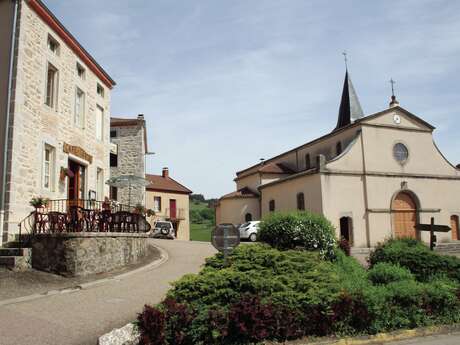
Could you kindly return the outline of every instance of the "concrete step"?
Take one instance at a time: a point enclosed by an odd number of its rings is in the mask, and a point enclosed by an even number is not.
[[[5,256],[23,256],[24,253],[24,249],[20,248],[0,248],[0,257]]]

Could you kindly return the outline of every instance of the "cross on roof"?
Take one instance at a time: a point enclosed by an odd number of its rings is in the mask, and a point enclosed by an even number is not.
[[[347,58],[347,54],[345,50],[344,52],[342,52],[343,57],[344,55],[344,59],[346,70],[348,66],[347,65],[347,60],[348,62]]]
[[[391,78],[389,82],[390,82],[392,91],[392,95],[393,97],[395,96],[394,91],[394,85],[396,82]]]

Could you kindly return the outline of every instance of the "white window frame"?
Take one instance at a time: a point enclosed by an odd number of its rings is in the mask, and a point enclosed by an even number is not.
[[[60,54],[60,45],[58,41],[52,36],[49,34],[48,33],[47,42],[47,46],[49,51],[54,55],[59,56]],[[55,49],[52,48],[52,45],[54,45]]]
[[[153,203],[153,210],[156,212],[161,212],[161,205],[162,199],[161,201],[161,196],[154,196]],[[158,205],[156,202],[158,199]]]
[[[43,151],[42,174],[42,187],[43,189],[51,192],[54,191],[55,180],[56,152],[55,147],[45,143],[43,146]],[[49,152],[48,157],[48,161],[47,158],[47,151]]]
[[[98,82],[96,87],[97,95],[98,93],[99,97],[104,98],[105,94],[105,90],[103,86],[99,83]]]
[[[48,62],[47,65],[45,81],[45,104],[51,108],[55,110],[57,109],[58,99],[59,72],[59,71],[52,63]],[[52,80],[53,85],[50,88],[49,83],[50,79],[49,78],[49,73],[51,68],[54,72],[54,74]],[[50,92],[51,94],[48,93]]]
[[[97,167],[96,172],[96,199],[100,201],[104,200],[104,170],[101,168]]]
[[[86,76],[86,69],[78,62],[76,62],[76,73],[78,77],[82,80],[85,80]],[[81,70],[81,74],[80,76],[80,72]]]
[[[96,127],[95,125],[96,133],[96,139],[100,141],[104,141],[104,110],[102,106],[96,105]],[[100,109],[100,114],[99,112]],[[99,118],[100,115],[100,120]]]
[[[85,120],[86,97],[86,96],[85,92],[78,87],[76,87],[75,92],[75,99],[74,120],[74,124],[75,126],[80,128],[84,128]],[[79,99],[79,95],[82,95],[81,99]]]

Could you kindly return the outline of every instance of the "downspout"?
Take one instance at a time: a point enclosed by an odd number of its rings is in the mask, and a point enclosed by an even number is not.
[[[14,10],[12,28],[11,42],[10,53],[8,79],[8,86],[5,123],[5,140],[3,144],[4,149],[3,164],[2,188],[2,192],[0,194],[0,247],[3,242],[4,224],[5,204],[5,200],[7,180],[8,155],[9,143],[9,123],[10,119],[12,87],[13,83],[13,73],[15,54],[16,33],[16,29],[18,10],[18,0],[14,0]]]

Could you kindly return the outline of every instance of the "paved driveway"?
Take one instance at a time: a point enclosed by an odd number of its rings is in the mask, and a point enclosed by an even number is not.
[[[137,313],[141,311],[145,303],[153,304],[160,301],[170,287],[170,283],[176,280],[185,274],[198,272],[206,257],[212,256],[216,252],[209,243],[172,241],[150,240],[156,245],[167,251],[169,255],[169,261],[156,268],[134,274],[121,280],[79,291],[72,293],[55,295],[31,301],[4,306],[0,307],[0,345],[40,345],[45,344],[68,345],[95,345],[98,337],[114,328],[118,328],[135,319]]]

